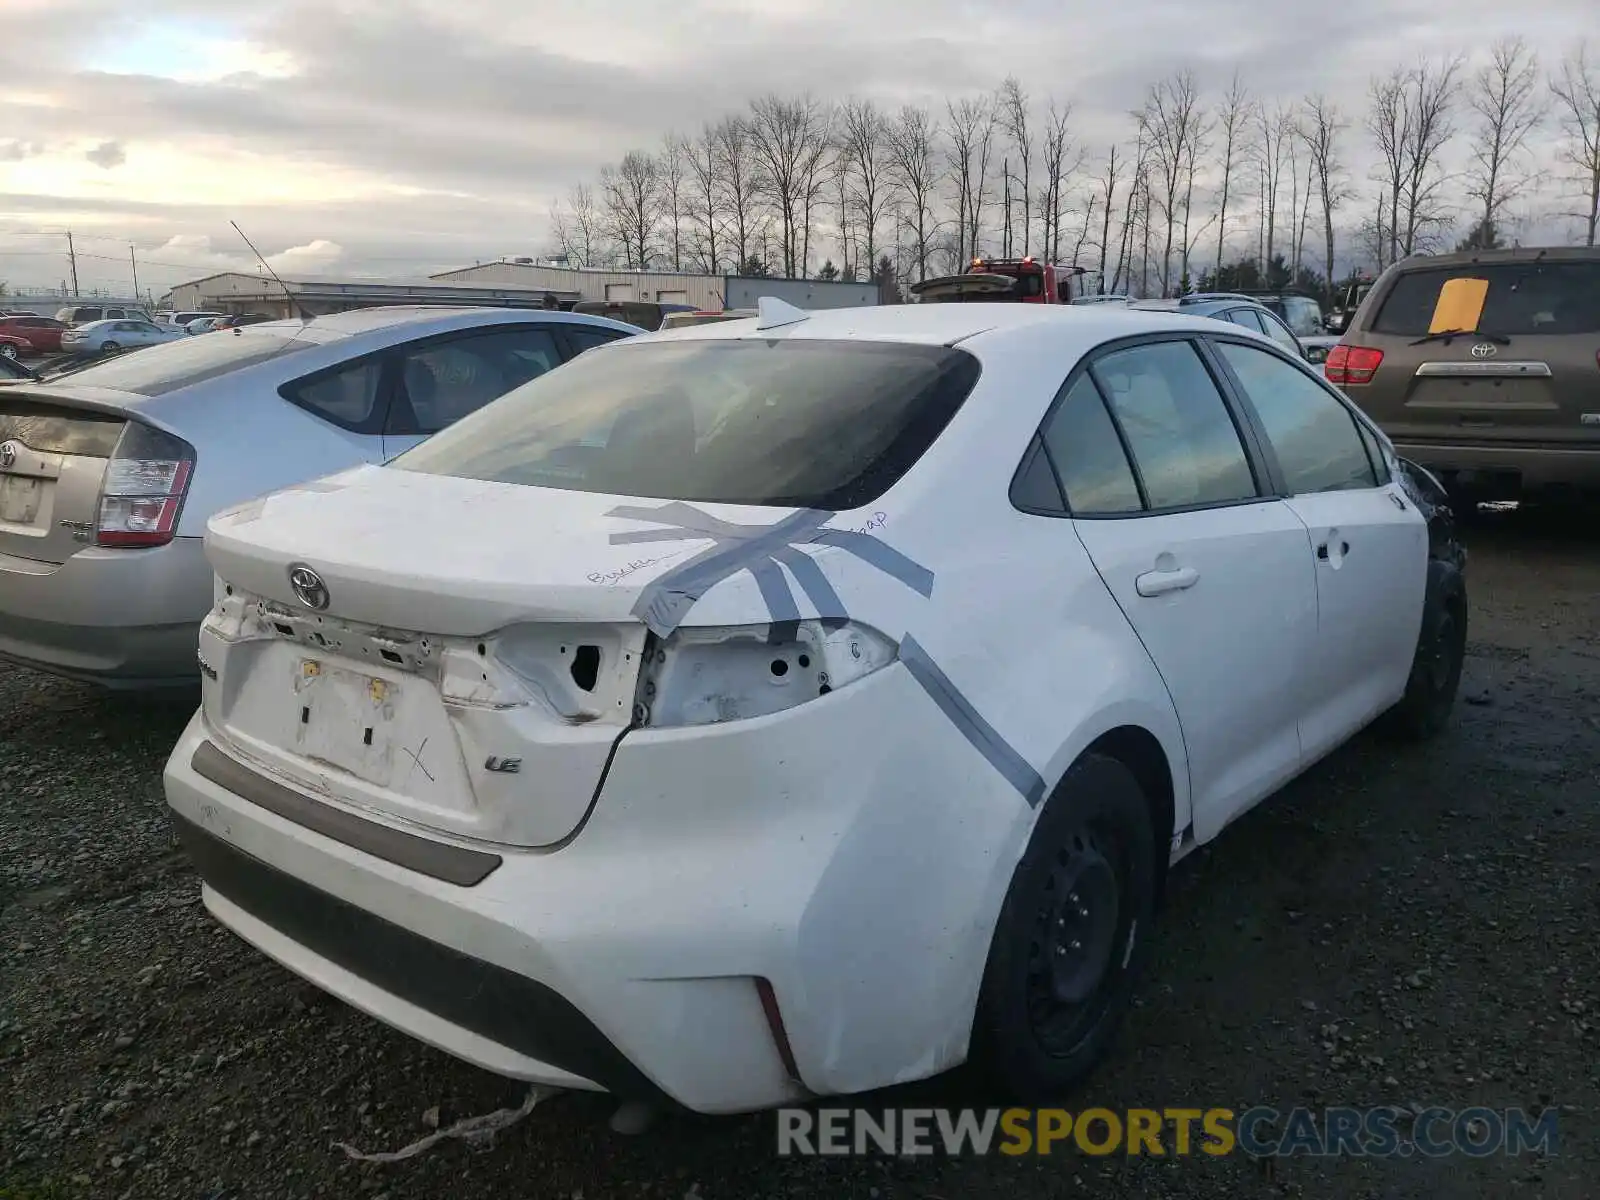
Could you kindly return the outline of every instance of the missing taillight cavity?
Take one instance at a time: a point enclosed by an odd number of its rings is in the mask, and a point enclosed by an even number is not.
[[[575,684],[585,692],[592,692],[597,683],[601,657],[600,647],[593,645],[579,645],[574,653],[570,674]]]
[[[194,468],[194,449],[181,439],[138,422],[128,422],[103,475],[95,541],[102,547],[157,547],[172,541]]]

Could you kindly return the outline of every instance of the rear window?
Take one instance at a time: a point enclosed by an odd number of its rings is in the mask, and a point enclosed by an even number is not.
[[[965,351],[935,346],[847,341],[709,340],[618,345],[586,355],[517,389],[393,460],[391,466],[418,472],[582,491],[699,502],[846,509],[871,503],[905,473],[932,444],[965,400],[981,373],[978,361]]]
[[[124,357],[112,358],[52,376],[57,379],[69,376],[75,385],[109,388],[145,396],[158,396],[240,369],[316,345],[278,333],[259,333],[191,338],[154,345]]]
[[[1373,333],[1418,337],[1428,333],[1443,284],[1454,278],[1486,279],[1488,290],[1476,332],[1508,336],[1600,333],[1600,262],[1521,263],[1464,265],[1456,267],[1407,271],[1398,276],[1372,322]]]

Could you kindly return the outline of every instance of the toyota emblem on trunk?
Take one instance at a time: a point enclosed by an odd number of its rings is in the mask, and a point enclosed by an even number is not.
[[[1497,349],[1494,344],[1485,342],[1472,346],[1470,353],[1475,358],[1482,359],[1492,357],[1497,354]]]
[[[14,441],[7,441],[0,445],[0,469],[8,470],[13,467],[17,459],[19,451],[18,443]]]
[[[294,564],[289,567],[288,574],[291,587],[297,599],[306,607],[313,610],[322,610],[327,608],[330,601],[330,595],[327,587],[320,575],[312,568],[304,564]]]

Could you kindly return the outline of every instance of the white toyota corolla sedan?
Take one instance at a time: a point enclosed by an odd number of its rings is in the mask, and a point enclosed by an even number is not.
[[[923,1078],[970,1059],[1020,1100],[1059,1097],[1104,1054],[1129,1004],[1168,867],[1371,722],[1426,737],[1447,720],[1467,636],[1464,558],[1435,484],[1314,371],[1261,336],[1213,320],[1109,306],[921,305],[805,313],[765,300],[759,317],[616,342],[519,388],[384,466],[362,466],[214,516],[206,536],[217,600],[199,635],[204,701],[166,767],[167,797],[215,918],[299,975],[413,1036],[500,1074],[718,1114]]]

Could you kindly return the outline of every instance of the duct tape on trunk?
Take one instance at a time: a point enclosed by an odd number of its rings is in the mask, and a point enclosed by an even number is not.
[[[646,585],[631,610],[657,637],[666,638],[679,627],[695,603],[715,585],[745,570],[754,578],[771,620],[770,640],[776,643],[795,639],[803,616],[782,568],[786,568],[811,602],[825,627],[836,628],[850,618],[843,602],[815,559],[801,547],[812,545],[832,546],[847,552],[896,579],[926,598],[932,597],[934,573],[866,531],[826,528],[831,512],[801,509],[773,525],[750,525],[725,521],[686,503],[673,501],[654,508],[626,505],[609,510],[608,516],[658,525],[662,528],[611,534],[612,545],[709,539],[712,544]],[[911,676],[964,738],[1011,783],[1031,807],[1039,805],[1046,787],[1041,776],[970,703],[909,632],[900,639],[899,656]]]

